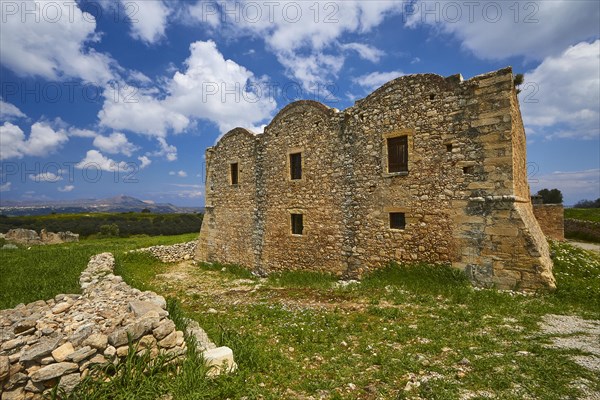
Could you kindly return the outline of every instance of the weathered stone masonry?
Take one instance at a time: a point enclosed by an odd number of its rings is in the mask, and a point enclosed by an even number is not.
[[[260,272],[296,269],[325,271],[353,277],[392,261],[443,263],[464,270],[476,285],[530,290],[555,287],[547,242],[533,214],[526,174],[525,136],[511,70],[507,68],[464,81],[459,74],[445,78],[431,74],[405,76],[389,82],[350,108],[340,112],[313,101],[298,101],[282,109],[260,136],[238,127],[226,134],[214,147],[207,149],[206,212],[200,235],[197,256],[200,261],[236,263]],[[388,172],[388,138],[406,136],[408,148],[408,172]],[[297,181],[290,177],[290,154],[301,153],[302,177]],[[304,228],[301,235],[292,234],[291,214],[302,214]],[[401,213],[405,219],[404,229],[391,229],[389,213]],[[232,184],[232,167],[238,170],[238,183]]]
[[[564,227],[565,223],[564,218],[564,208],[562,204],[533,204],[533,208],[534,214],[544,234],[551,239],[562,241],[565,239],[564,232]]]

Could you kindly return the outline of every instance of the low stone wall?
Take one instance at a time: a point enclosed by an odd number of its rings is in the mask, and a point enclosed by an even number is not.
[[[11,229],[3,236],[6,241],[13,243],[25,245],[57,244],[63,243],[78,242],[79,240],[79,234],[75,234],[69,231],[56,233],[52,232],[48,232],[44,229],[41,230],[39,235],[33,230],[19,228],[17,229]]]
[[[583,240],[596,242],[600,243],[600,223],[591,221],[580,220],[572,219],[565,219],[565,235],[567,238]]]
[[[545,236],[546,236],[552,239],[561,241],[564,240],[565,234],[564,208],[562,204],[533,204],[533,208],[534,214]]]
[[[191,241],[184,243],[180,243],[172,245],[160,245],[134,250],[136,252],[145,252],[151,254],[163,262],[175,262],[192,259],[196,253],[197,241]]]
[[[89,373],[91,365],[117,361],[128,353],[128,335],[141,351],[150,351],[150,355],[167,354],[174,358],[184,356],[187,350],[183,332],[177,330],[167,311],[164,298],[152,292],[142,292],[126,284],[121,277],[113,274],[114,258],[109,252],[93,256],[80,278],[82,295],[57,295],[54,299],[37,301],[26,305],[21,304],[14,308],[0,311],[0,384],[1,400],[30,399],[42,398],[45,392],[57,385],[69,392]],[[216,348],[198,324],[192,321],[188,326],[188,334],[195,336],[200,350],[209,364],[217,366],[217,371],[226,364],[230,370],[235,367],[231,350],[226,347]]]

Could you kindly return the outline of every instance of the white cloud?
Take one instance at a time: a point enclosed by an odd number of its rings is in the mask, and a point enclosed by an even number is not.
[[[75,186],[73,185],[66,185],[63,187],[59,187],[56,189],[60,192],[70,192],[74,190],[75,188]]]
[[[126,136],[122,133],[118,132],[114,132],[108,136],[109,137],[100,135],[96,136],[93,142],[93,145],[102,151],[111,154],[117,154],[121,153],[127,156],[131,156],[131,154],[139,148],[129,142]]]
[[[26,116],[19,108],[12,104],[4,101],[0,97],[0,119],[9,120],[15,118],[25,118]]]
[[[181,170],[177,172],[173,171],[170,171],[169,174],[170,176],[187,177],[187,173],[185,171]]]
[[[98,115],[101,125],[107,127],[118,130],[126,130],[151,136],[165,137],[169,132],[180,133],[190,124],[190,120],[184,115],[165,106],[163,101],[156,99],[156,90],[150,91],[134,87],[123,88],[119,87],[119,95],[105,94],[105,101]]]
[[[81,169],[93,168],[96,169],[113,172],[121,172],[130,170],[126,162],[118,162],[108,158],[103,155],[99,151],[95,150],[89,150],[86,154],[85,158],[77,164],[75,166],[76,168]]]
[[[3,184],[0,184],[0,192],[7,192],[11,190],[12,182],[7,182]]]
[[[0,127],[0,160],[15,158],[23,158],[23,149],[25,140],[25,136],[23,132],[19,127],[8,122],[1,126]]]
[[[371,46],[365,44],[359,43],[349,43],[341,45],[341,49],[355,51],[360,57],[366,60],[370,61],[374,63],[378,62],[384,55],[385,57],[385,52],[381,50]]]
[[[52,172],[43,172],[45,173],[33,174],[29,175],[29,176],[31,180],[39,183],[40,182],[57,182],[63,179],[61,176]]]
[[[520,100],[526,132],[543,135],[547,137],[568,137],[594,139],[600,137],[600,67],[600,39],[592,43],[583,42],[570,47],[558,56],[546,58],[537,68],[525,74],[525,82],[521,88]]]
[[[112,79],[111,65],[115,62],[107,55],[100,53],[89,47],[89,44],[99,41],[99,36],[95,33],[96,22],[93,16],[80,10],[76,2],[34,1],[9,3],[3,3],[3,28],[0,37],[0,59],[2,64],[21,76],[38,76],[51,80],[64,80],[72,78],[79,78],[89,83],[103,84]],[[31,14],[25,14],[24,9],[37,11]]]
[[[144,169],[145,168],[151,164],[151,160],[146,156],[142,156],[138,157],[138,159],[140,162],[141,163],[139,167],[140,169]]]
[[[157,140],[159,144],[160,149],[151,154],[157,156],[163,156],[169,161],[177,161],[177,149],[174,145],[169,145],[164,138],[160,137]]]
[[[146,43],[151,44],[155,43],[164,37],[169,15],[171,14],[171,10],[167,7],[166,3],[161,0],[141,1],[121,0],[122,5],[127,9],[126,15],[129,17],[131,25],[131,36]]]
[[[0,159],[21,158],[24,156],[46,156],[53,153],[63,146],[63,144],[68,141],[68,136],[64,129],[54,129],[48,123],[42,122],[38,122],[32,125],[30,134],[27,140],[21,128],[6,121],[0,128]]]
[[[527,58],[540,60],[560,53],[569,45],[597,36],[600,17],[600,3],[596,1],[576,1],[564,0],[542,1],[494,1],[458,2],[450,0],[432,1],[417,1],[413,10],[405,6],[406,14],[407,26],[414,27],[421,25],[433,26],[442,33],[454,36],[461,42],[463,47],[482,59],[499,60],[514,56],[523,56]]]
[[[86,129],[70,128],[68,132],[70,137],[71,136],[76,137],[91,138],[95,138],[98,134],[94,131]]]
[[[177,192],[177,195],[181,198],[193,199],[202,197],[202,192],[198,190],[184,190],[186,191],[181,191]]]
[[[40,156],[46,156],[58,150],[64,143],[68,141],[68,137],[66,132],[63,129],[55,130],[52,127],[45,123],[37,122],[31,128],[31,133],[25,145],[27,155]]]
[[[288,74],[298,80],[306,90],[314,91],[318,88],[317,84],[327,83],[336,78],[345,61],[343,53],[346,49],[337,44],[345,33],[366,33],[378,25],[388,16],[401,13],[404,2],[398,1],[349,1],[327,2],[303,2],[289,1],[266,3],[245,0],[226,2],[220,13],[222,29],[227,37],[249,35],[264,39],[268,49],[275,54],[279,62],[285,67]],[[374,48],[350,45],[364,58],[374,59],[382,56]],[[198,21],[212,27],[217,25],[212,15],[205,9],[203,13],[197,13]],[[239,9],[238,13],[231,13],[235,6]],[[198,2],[196,7],[201,7],[202,2]],[[258,8],[258,12],[253,12],[253,8]],[[229,11],[223,11],[225,5]]]
[[[108,96],[99,115],[101,125],[121,130],[126,130],[163,138],[169,133],[180,133],[190,126],[194,120],[202,119],[215,122],[223,133],[238,126],[252,128],[263,120],[269,119],[276,108],[276,104],[266,91],[250,89],[251,85],[259,83],[252,73],[244,67],[231,60],[226,60],[218,50],[214,41],[198,41],[190,44],[190,56],[185,62],[186,69],[182,72],[177,71],[171,80],[167,82],[165,90],[169,95],[159,100],[156,88],[147,91],[135,87],[134,102],[118,101]]]
[[[357,77],[353,79],[354,83],[355,83],[370,91],[377,88],[390,81],[401,76],[406,75],[401,71],[391,71],[389,72],[375,72],[365,75]]]

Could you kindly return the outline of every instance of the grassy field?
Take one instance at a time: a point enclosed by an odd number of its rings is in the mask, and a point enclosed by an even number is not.
[[[565,208],[564,213],[564,217],[567,218],[581,220],[585,221],[600,222],[600,208]]]
[[[173,237],[81,242],[90,251],[115,251],[116,269],[128,283],[141,289],[151,289],[170,298],[170,311],[179,320],[182,313],[197,320],[215,342],[232,348],[239,368],[236,373],[212,379],[205,379],[201,361],[195,354],[179,365],[132,359],[119,365],[119,371],[108,371],[117,378],[102,383],[86,381],[71,398],[80,399],[193,399],[483,399],[491,394],[500,399],[582,399],[585,393],[600,394],[600,377],[577,363],[574,358],[587,355],[581,350],[552,347],[556,337],[539,327],[548,314],[573,315],[585,318],[600,319],[600,256],[563,244],[553,244],[558,289],[554,292],[528,295],[474,289],[462,274],[452,269],[419,265],[392,265],[368,276],[358,284],[340,285],[331,275],[291,272],[258,279],[240,267],[220,265],[196,265],[192,262],[164,264],[142,253],[123,254],[124,249],[177,240]],[[82,267],[62,262],[62,269],[73,269],[72,275],[76,276]],[[48,246],[42,249],[48,259],[59,255]],[[52,277],[56,286],[63,279]],[[42,279],[35,273],[32,283]],[[15,291],[11,285],[0,290]],[[86,257],[78,255],[77,260],[87,261]],[[561,335],[562,339],[578,335]],[[44,291],[37,298],[47,297]],[[180,241],[190,240],[186,235]]]
[[[47,299],[61,293],[79,293],[79,275],[86,265],[92,255],[107,251],[118,254],[131,249],[160,244],[170,244],[196,239],[197,233],[183,235],[150,237],[144,236],[126,238],[83,240],[78,243],[56,245],[23,247],[13,250],[0,250],[0,309],[12,307],[20,303],[27,303],[41,299]]]

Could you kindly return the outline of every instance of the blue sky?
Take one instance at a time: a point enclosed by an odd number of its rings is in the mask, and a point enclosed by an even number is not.
[[[445,76],[460,73],[467,78],[510,65],[526,76],[520,99],[527,136],[530,183],[533,191],[546,187],[562,189],[567,204],[600,197],[600,3],[593,1],[353,1],[169,1],[155,0],[37,1],[1,1],[0,50],[1,95],[0,112],[0,195],[3,200],[49,200],[108,197],[123,193],[145,200],[195,206],[203,205],[204,150],[230,129],[240,125],[259,132],[282,107],[297,99],[313,99],[342,110],[386,82],[404,74],[435,73]]]

